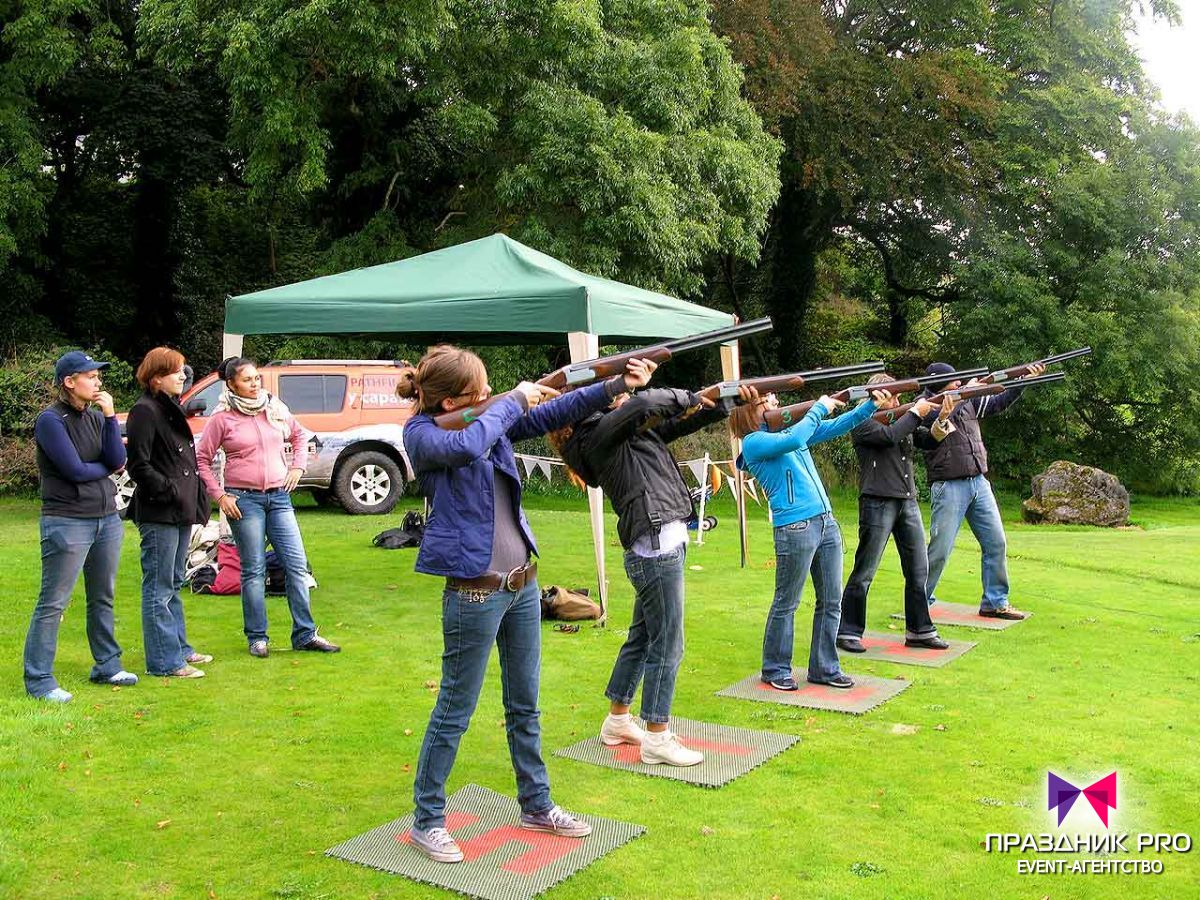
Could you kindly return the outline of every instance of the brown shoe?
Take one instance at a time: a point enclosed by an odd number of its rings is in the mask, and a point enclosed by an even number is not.
[[[911,647],[938,650],[948,650],[950,645],[946,641],[935,635],[935,636],[920,638],[906,638],[904,644],[907,647]]]
[[[1009,604],[1001,608],[995,609],[979,608],[979,615],[982,617],[1012,620],[1024,620],[1027,616],[1027,614],[1016,609]]]
[[[308,642],[301,646],[293,649],[304,651],[309,651],[329,653],[335,653],[340,652],[341,647],[333,643],[318,635],[314,635]]]

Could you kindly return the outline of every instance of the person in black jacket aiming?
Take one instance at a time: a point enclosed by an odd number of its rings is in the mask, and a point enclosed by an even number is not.
[[[642,763],[688,766],[703,762],[703,754],[682,744],[668,727],[677,673],[683,656],[684,567],[688,537],[686,522],[692,512],[691,494],[666,444],[728,416],[732,401],[715,402],[686,390],[650,388],[633,395],[620,394],[607,409],[550,436],[570,470],[589,485],[603,488],[618,515],[618,534],[624,550],[624,567],[636,593],[628,637],[620,650],[606,690],[611,707],[599,734],[607,746],[639,744]],[[642,686],[641,716],[647,726],[645,733],[631,718],[629,709],[640,682]],[[644,361],[651,372],[656,366],[651,360]]]
[[[843,593],[837,648],[850,652],[866,652],[861,640],[866,626],[867,595],[890,536],[894,539],[905,581],[905,645],[943,650],[949,646],[939,635],[930,618],[926,590],[928,561],[923,524],[914,480],[913,459],[913,436],[937,407],[927,399],[919,399],[910,410],[888,425],[870,417],[853,429],[851,437],[859,464],[859,542],[855,553],[854,566]],[[869,385],[893,380],[889,374],[877,374],[868,381]],[[896,397],[881,406],[881,413],[898,405]]]
[[[931,494],[931,517],[927,587],[928,603],[937,601],[934,595],[964,518],[980,544],[982,557],[981,574],[983,590],[979,612],[984,617],[1020,620],[1026,615],[1009,605],[1009,583],[1006,564],[1006,537],[995,496],[987,477],[987,454],[978,424],[981,419],[1001,413],[1020,397],[1019,378],[1015,385],[999,394],[972,398],[960,403],[947,397],[931,428],[919,430],[914,439],[924,454]],[[928,375],[947,374],[955,370],[949,364],[937,362],[926,369]],[[931,385],[925,390],[928,396],[958,387],[960,383],[955,381],[945,385]],[[1035,377],[1045,372],[1045,366],[1033,363],[1024,377]]]

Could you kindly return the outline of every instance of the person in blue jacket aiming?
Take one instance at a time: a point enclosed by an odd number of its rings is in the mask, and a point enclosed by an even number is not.
[[[558,391],[528,381],[486,408],[461,431],[439,428],[433,417],[480,404],[491,392],[484,363],[470,351],[444,345],[431,348],[414,368],[405,369],[396,393],[417,400],[418,412],[404,426],[404,444],[431,510],[417,558],[416,571],[446,578],[442,599],[443,656],[440,689],[421,747],[414,784],[415,820],[409,836],[413,845],[437,862],[457,863],[464,854],[445,826],[445,789],[461,740],[477,704],[492,646],[498,647],[508,744],[517,784],[521,827],[576,838],[589,835],[592,826],[552,803],[547,770],[541,754],[538,700],[541,635],[535,540],[521,505],[521,484],[511,443],[567,426],[608,405],[616,395],[645,385],[650,373],[645,360],[631,360],[626,373],[558,396]]]
[[[843,545],[841,535],[826,492],[810,452],[811,447],[850,432],[891,398],[887,391],[878,391],[850,411],[826,422],[826,417],[845,403],[825,395],[818,399],[798,423],[775,433],[766,429],[765,413],[780,406],[772,393],[733,411],[729,421],[730,432],[744,443],[736,465],[753,476],[769,497],[776,553],[776,589],[766,623],[763,645],[761,681],[780,691],[799,690],[792,668],[795,618],[807,574],[812,574],[816,598],[806,681],[849,689],[854,681],[840,669],[836,640],[841,610]]]

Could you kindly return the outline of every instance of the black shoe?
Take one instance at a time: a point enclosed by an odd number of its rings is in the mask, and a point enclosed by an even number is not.
[[[335,653],[340,652],[341,647],[333,643],[318,635],[314,635],[308,642],[299,647],[295,648],[297,650],[330,653]]]
[[[799,686],[794,677],[789,675],[780,677],[773,680],[761,679],[764,683],[777,690],[787,692],[793,692],[799,690]]]
[[[847,689],[853,687],[854,683],[852,678],[844,673],[840,673],[828,681],[823,681],[807,677],[807,681],[814,684],[821,684],[832,687],[843,689]]]
[[[925,638],[905,639],[905,646],[923,648],[935,650],[947,650],[950,646],[946,641],[937,636]]]
[[[859,638],[853,637],[838,637],[836,643],[838,649],[853,653],[865,653],[866,649]]]

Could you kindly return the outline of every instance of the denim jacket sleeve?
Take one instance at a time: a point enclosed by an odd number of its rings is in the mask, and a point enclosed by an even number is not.
[[[465,428],[457,431],[439,428],[429,415],[419,414],[410,419],[405,426],[403,434],[405,447],[416,472],[465,466],[484,456],[491,448],[525,413],[521,403],[509,395],[490,406]]]
[[[843,414],[830,421],[821,422],[813,436],[806,442],[810,446],[831,440],[845,434],[853,429],[879,410],[873,399],[867,399],[850,411]]]
[[[510,440],[514,442],[540,436],[574,423],[607,406],[615,395],[611,378],[576,389],[532,408],[526,415],[510,426],[507,433]]]
[[[829,412],[826,406],[816,400],[802,419],[794,425],[780,432],[757,431],[744,438],[742,456],[747,463],[763,461],[778,457],[806,446],[821,425],[821,421]]]

